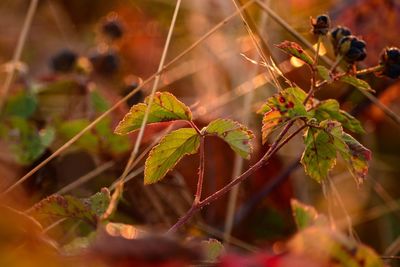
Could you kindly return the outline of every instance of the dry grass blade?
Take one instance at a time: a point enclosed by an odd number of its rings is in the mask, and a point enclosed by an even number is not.
[[[110,108],[94,120],[86,127],[80,132],[73,137],[51,155],[22,177],[17,181],[1,193],[0,197],[3,197],[25,181],[30,177],[53,159],[59,155],[75,142],[83,135],[90,130],[99,122],[110,114],[115,110],[128,99],[140,90],[147,84],[153,80],[156,76],[164,72],[168,68],[189,53],[201,43],[218,30],[228,22],[235,17],[241,12],[239,11],[234,12],[212,28],[195,42],[183,51],[172,60],[164,66],[162,70],[152,75],[148,78],[134,90],[129,93]],[[240,10],[242,10],[249,7],[256,0],[252,0],[242,6]]]
[[[2,110],[4,103],[13,80],[17,63],[20,61],[21,56],[32,22],[34,16],[37,9],[38,4],[39,0],[31,0],[27,14],[19,38],[12,60],[11,64],[11,68],[7,74],[4,84],[0,93],[0,111]]]

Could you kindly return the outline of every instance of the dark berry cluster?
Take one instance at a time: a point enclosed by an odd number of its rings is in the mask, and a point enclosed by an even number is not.
[[[318,18],[312,18],[311,21],[312,28],[312,32],[317,35],[326,35],[328,32],[330,25],[330,21],[329,16],[325,15],[320,15],[316,17]]]
[[[367,54],[366,53],[366,45],[364,41],[352,35],[348,35],[350,36],[345,36],[340,39],[337,49],[338,49],[338,54],[343,56],[343,59],[347,62],[351,64],[355,63],[356,61],[360,61],[364,60]]]
[[[113,74],[118,70],[120,65],[120,61],[118,55],[114,52],[110,50],[104,53],[96,53],[90,56],[89,59],[95,71],[100,74],[107,75]]]
[[[101,30],[103,34],[111,39],[120,39],[123,35],[124,31],[122,25],[120,21],[116,19],[111,19],[113,20],[108,20],[104,22],[101,26]]]
[[[67,49],[65,49],[60,51],[53,56],[50,61],[50,65],[51,69],[57,72],[62,72],[66,73],[67,72],[71,72],[75,68],[78,57],[78,56],[74,51]]]
[[[380,64],[383,68],[381,72],[382,75],[389,77],[394,79],[400,77],[400,49],[396,47],[389,47],[384,49],[380,57]]]
[[[354,36],[350,30],[346,27],[341,26],[337,26],[330,31],[330,39],[333,46],[335,50],[335,54],[342,56],[344,60],[350,64],[354,64],[355,62],[364,60],[366,56],[366,43],[358,37]]]
[[[343,37],[352,35],[352,34],[349,28],[342,26],[337,26],[331,30],[330,35],[331,42],[334,48],[336,49],[338,46],[339,42]]]

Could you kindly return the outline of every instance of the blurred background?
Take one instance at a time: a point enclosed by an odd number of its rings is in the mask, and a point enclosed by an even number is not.
[[[14,66],[12,60],[29,6],[29,0],[1,0],[0,5],[0,79],[2,88],[13,66],[17,69],[4,101],[0,127],[0,188],[2,192],[34,167],[157,70],[175,6],[172,0],[121,1],[39,0],[19,62]],[[369,177],[359,188],[340,161],[331,176],[339,195],[323,194],[321,185],[307,177],[298,162],[303,149],[301,136],[297,137],[281,150],[268,165],[241,184],[235,201],[226,196],[204,209],[185,228],[192,236],[200,238],[210,236],[223,240],[226,224],[233,226],[225,234],[233,249],[244,250],[267,248],[279,253],[283,241],[296,232],[290,209],[290,199],[295,198],[314,206],[322,213],[330,214],[340,228],[347,231],[350,219],[356,238],[376,249],[380,255],[395,255],[399,253],[400,219],[400,163],[400,125],[389,118],[355,89],[344,84],[328,85],[316,95],[321,99],[334,98],[341,102],[342,108],[359,118],[367,133],[355,137],[373,152]],[[267,67],[253,63],[262,61],[239,15],[235,16],[166,70],[162,75],[159,90],[171,92],[192,108],[197,123],[201,128],[217,117],[234,119],[249,126],[255,134],[254,153],[250,161],[241,162],[222,141],[210,137],[206,145],[206,168],[204,197],[216,191],[260,158],[268,147],[261,145],[261,116],[255,113],[266,98],[277,92],[277,84],[287,86],[285,80]],[[58,193],[87,197],[112,184],[121,175],[137,135],[123,136],[113,135],[113,129],[132,105],[143,100],[151,91],[151,82],[64,152],[7,195],[6,203],[22,211],[51,194]],[[330,15],[333,25],[345,25],[367,42],[367,57],[358,68],[377,66],[381,50],[388,46],[399,46],[400,2],[393,0],[339,0],[335,1],[299,0],[269,1],[261,1],[309,42],[315,45],[316,39],[310,31],[310,18],[325,13]],[[159,185],[143,186],[143,160],[138,162],[131,174],[122,199],[112,220],[161,231],[169,228],[190,208],[197,180],[198,155],[186,157]],[[272,59],[286,77],[305,90],[310,86],[310,70],[274,47],[284,40],[299,41],[262,7],[252,4],[243,14],[268,60]],[[203,0],[182,2],[167,57],[168,62],[237,10],[233,1]],[[364,77],[376,91],[376,97],[396,113],[400,114],[400,82],[371,74]],[[50,230],[48,234],[64,245],[91,231],[86,224],[67,220]],[[169,126],[159,125],[146,129],[140,152],[144,152]],[[325,39],[320,54],[332,59],[334,55],[329,39]],[[235,207],[233,214],[227,215],[228,205]],[[235,1],[241,5],[247,1]]]

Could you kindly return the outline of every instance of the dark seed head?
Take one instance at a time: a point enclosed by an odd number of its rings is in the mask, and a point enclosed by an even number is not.
[[[143,101],[144,97],[144,95],[142,91],[140,90],[137,92],[126,101],[127,103],[130,107]],[[127,95],[129,93],[133,90],[137,88],[138,84],[137,83],[133,83],[125,87],[124,88],[122,92],[123,96]]]
[[[352,34],[350,30],[346,27],[342,26],[337,26],[330,31],[330,36],[331,42],[336,52],[337,52],[338,43],[343,37],[348,36]]]
[[[100,74],[107,75],[113,74],[118,70],[120,63],[118,55],[114,52],[110,51],[109,52],[103,53],[97,53],[93,55],[89,58],[92,64],[95,71],[96,72]]]
[[[122,37],[124,32],[122,25],[119,20],[115,19],[111,19],[113,20],[108,20],[103,23],[101,29],[102,33],[111,39],[118,39]]]
[[[383,69],[380,74],[394,79],[400,77],[400,49],[396,47],[386,47],[382,52],[380,56],[380,62],[379,62],[383,67]]]
[[[361,61],[365,59],[366,55],[366,48],[365,50],[366,45],[364,41],[352,35],[348,35],[350,36],[345,36],[341,38],[338,44],[338,54],[342,55],[345,61],[346,61],[351,64],[357,61]]]
[[[78,57],[76,53],[68,49],[66,49],[59,52],[52,57],[50,61],[50,65],[51,69],[57,72],[69,72],[73,70],[76,64],[77,59]]]
[[[312,32],[317,35],[326,35],[329,29],[330,25],[330,19],[328,15],[322,14],[324,15],[320,15],[316,17],[318,18],[312,18],[311,21],[312,28]]]

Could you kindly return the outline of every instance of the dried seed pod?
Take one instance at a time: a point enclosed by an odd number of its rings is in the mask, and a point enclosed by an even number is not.
[[[366,53],[366,45],[364,41],[352,35],[351,35],[341,38],[338,44],[338,54],[343,56],[344,60],[351,64],[355,63],[356,61],[360,61],[364,60],[367,54]]]
[[[343,37],[352,35],[351,31],[349,28],[342,26],[337,26],[330,31],[330,39],[333,46],[335,50],[335,53],[337,53],[337,50],[339,42]]]
[[[57,72],[69,72],[73,70],[76,64],[78,56],[74,51],[67,49],[65,49],[60,51],[52,57],[50,61],[50,65],[51,69]]]
[[[124,32],[123,27],[121,23],[118,19],[112,19],[104,22],[101,27],[101,30],[103,34],[113,40],[120,39],[123,35]]]
[[[380,74],[394,79],[399,77],[400,75],[400,49],[396,47],[386,47],[382,52],[380,56],[380,62],[379,62],[383,67],[383,69]]]
[[[328,15],[322,14],[324,15],[320,15],[315,18],[311,18],[312,32],[317,35],[326,35],[328,32],[330,25],[330,19]]]

